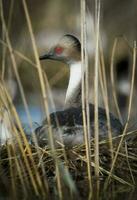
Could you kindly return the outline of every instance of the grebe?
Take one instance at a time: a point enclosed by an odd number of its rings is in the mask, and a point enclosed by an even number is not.
[[[47,59],[60,61],[65,63],[69,66],[70,70],[70,77],[68,86],[66,94],[65,105],[65,109],[61,111],[54,112],[50,114],[51,123],[53,135],[55,141],[63,142],[62,141],[63,138],[64,145],[68,146],[72,146],[84,143],[83,124],[82,114],[81,97],[81,80],[82,76],[81,65],[81,45],[79,40],[73,35],[68,34],[63,36],[57,44],[46,54],[40,57],[40,60]],[[99,108],[98,111],[99,135],[100,138],[107,138],[108,134],[107,121],[106,112],[104,108]],[[48,143],[48,124],[46,118],[40,127],[36,129],[35,133],[38,140],[39,145],[43,146]],[[110,113],[110,120],[112,135],[116,136],[122,133],[123,127],[119,120]],[[89,103],[90,118],[90,122],[91,138],[95,137],[94,136],[94,105]],[[61,133],[62,139],[60,137],[60,133]]]

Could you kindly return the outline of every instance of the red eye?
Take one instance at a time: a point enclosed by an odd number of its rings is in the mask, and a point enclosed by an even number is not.
[[[63,52],[63,48],[61,47],[56,47],[55,50],[56,54],[61,54]]]

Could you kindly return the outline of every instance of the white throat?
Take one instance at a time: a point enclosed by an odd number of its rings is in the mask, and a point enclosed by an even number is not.
[[[65,105],[67,105],[73,98],[73,94],[75,97],[75,93],[77,89],[81,83],[82,74],[81,67],[81,61],[74,63],[70,65],[70,77],[68,86],[66,94]]]

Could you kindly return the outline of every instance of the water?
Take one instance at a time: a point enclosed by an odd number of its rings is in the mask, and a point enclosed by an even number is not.
[[[29,107],[29,112],[33,123],[34,122],[41,124],[42,120],[43,120],[44,116],[43,112],[42,112],[40,107],[32,105],[30,106]],[[19,115],[20,119],[23,124],[28,124],[26,125],[30,124],[28,122],[28,118],[25,110],[23,105],[18,105],[16,108]]]

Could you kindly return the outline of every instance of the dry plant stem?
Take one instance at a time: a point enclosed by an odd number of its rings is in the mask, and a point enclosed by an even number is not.
[[[100,18],[100,0],[98,3],[97,9],[95,13],[96,13],[97,17],[95,24],[96,41],[95,54],[95,66],[94,83],[94,114],[94,124],[95,122],[94,129],[95,146],[94,152],[95,150],[95,175],[97,179],[96,186],[97,194],[96,196],[98,200],[99,192],[99,179],[98,181],[99,175],[99,133],[98,116],[98,80],[99,58],[99,34]]]
[[[110,71],[111,81],[112,89],[112,93],[114,100],[114,104],[115,102],[116,109],[118,116],[118,117],[123,125],[123,120],[120,112],[117,99],[115,86],[114,73],[114,59],[116,51],[116,47],[118,42],[118,38],[116,38],[114,42],[114,44],[112,50],[111,62]]]
[[[136,46],[136,42],[134,42],[133,57],[133,66],[132,73],[131,86],[129,99],[128,114],[126,123],[124,128],[123,133],[118,146],[115,156],[113,160],[112,165],[110,172],[110,175],[109,174],[106,184],[105,188],[106,187],[107,187],[110,177],[111,173],[112,173],[117,159],[119,151],[120,151],[120,148],[124,139],[124,137],[125,137],[128,126],[129,121],[131,112],[132,101],[133,95],[134,84],[135,76],[136,60],[136,52],[137,54]]]
[[[20,79],[18,72],[15,58],[13,52],[12,47],[9,36],[5,21],[3,13],[2,0],[1,3],[1,18],[5,32],[5,36],[7,43],[11,58],[13,69],[15,73],[15,74],[18,84],[21,95],[25,109],[28,119],[30,125],[32,128],[32,122],[31,117],[29,112],[27,103],[24,92]]]
[[[134,186],[135,184],[135,180],[133,175],[131,166],[130,165],[129,157],[128,153],[127,142],[125,140],[125,149],[127,162],[131,176],[131,177],[133,184]]]
[[[50,127],[52,126],[49,125],[51,125],[49,116],[49,112],[47,98],[47,94],[46,89],[44,83],[43,75],[40,63],[38,54],[35,40],[33,32],[31,23],[28,10],[27,5],[25,0],[22,0],[23,5],[25,13],[25,16],[26,18],[29,31],[32,44],[34,55],[35,57],[36,65],[39,77],[41,89],[44,102],[45,113],[47,114],[47,118],[49,126]],[[51,128],[50,129],[49,127],[50,136],[50,144],[52,149],[54,150],[54,143],[52,137],[52,132]]]
[[[15,184],[16,186],[15,181],[16,183],[13,170],[13,164],[11,159],[9,159],[10,172],[11,182],[12,194],[16,200],[16,187]],[[12,157],[11,148],[11,146],[7,145],[7,150],[9,158],[10,157]]]
[[[63,73],[64,75],[65,71],[64,69],[62,70],[61,70],[58,72],[57,73],[55,76],[55,80],[52,79],[54,78],[51,79],[50,84],[50,85],[49,85],[46,74],[45,73],[43,69],[42,72],[44,77],[44,81],[47,87],[48,95],[49,93],[49,98],[51,102],[52,106],[53,105],[55,111],[55,108],[53,100],[51,91],[50,86],[51,85],[52,85],[56,83],[56,80],[57,82],[59,78],[60,79],[62,75],[60,76],[59,74]],[[13,54],[14,53],[21,58],[26,61],[36,69],[37,69],[37,67],[35,63],[34,63],[27,57],[18,51],[17,50],[13,50]],[[3,45],[7,46],[7,44],[1,40],[0,39],[0,43]],[[64,149],[64,158],[67,162],[67,159],[66,154]],[[66,165],[65,167],[67,167]],[[58,122],[57,123],[58,125]],[[58,126],[59,128],[59,125]]]
[[[2,70],[1,75],[2,79],[4,79],[5,71],[5,55],[6,49],[5,51],[6,47],[3,47],[2,50],[2,62],[1,67],[2,65]],[[5,30],[4,32],[4,27],[2,23],[2,39],[4,42],[4,34]]]
[[[14,53],[19,56],[19,57],[23,59],[33,66],[33,67],[37,68],[35,63],[34,63],[28,58],[18,51],[14,50],[13,49],[13,53]],[[41,161],[41,167],[43,174],[44,177],[45,175],[45,171],[43,163]],[[44,180],[45,185],[48,191],[48,186],[46,181],[46,177]],[[4,46],[8,46],[6,43],[0,40],[1,44],[6,45]],[[44,74],[44,71],[43,72]],[[40,155],[39,156],[40,158]]]
[[[15,198],[16,194],[16,190],[15,192],[16,188],[15,186],[16,184],[15,177],[13,172],[15,172],[16,171],[15,167],[13,168],[14,163],[17,165],[15,166],[19,166],[19,160],[20,162],[19,158],[17,158],[16,150],[15,146],[16,147],[13,142],[11,142],[7,141],[7,146],[6,146],[7,148],[8,156],[7,160],[9,161],[10,171],[10,175],[12,186],[12,191]],[[13,131],[14,127],[14,125],[12,121],[14,121],[11,118],[10,113],[10,109],[7,107],[8,103],[4,92],[0,86],[0,97],[1,97],[0,99],[1,107],[5,107],[7,109],[6,113],[7,111],[9,115],[9,118],[10,126],[12,130],[9,131]],[[19,174],[19,177],[23,186],[24,193],[25,195],[25,184],[23,184],[24,180],[23,182],[23,177],[22,177],[20,168],[17,167],[17,173]],[[14,161],[15,159],[15,163]],[[6,124],[5,125],[6,127]],[[11,159],[12,158],[14,159]]]
[[[17,174],[15,174],[15,177],[14,174],[15,173],[17,172],[18,173],[20,181],[21,181],[23,192],[24,190],[24,197],[26,194],[26,190],[24,181],[21,172],[22,174],[21,170],[21,166],[19,165],[19,161],[16,154],[14,144],[13,142],[12,144],[8,145],[7,146],[8,153],[9,159],[9,163],[10,161],[9,165],[11,169],[11,175],[12,187],[13,187],[12,189],[14,197],[14,198],[18,199],[16,197],[17,192],[16,191],[17,186],[16,188],[16,180],[14,180],[17,175]],[[13,165],[11,161],[13,160],[11,158],[10,160],[11,156],[12,157],[14,156],[13,163]],[[14,164],[15,164],[14,169],[12,169]]]
[[[8,22],[7,28],[8,32],[10,31],[12,16],[13,12],[14,0],[11,0],[10,3],[9,13]],[[2,51],[3,49],[2,54],[2,80],[4,80],[5,70],[5,64],[6,52],[7,48],[5,47],[3,47]],[[2,31],[2,37],[4,41],[5,39],[5,31],[3,26]]]
[[[17,68],[15,58],[13,53],[11,44],[10,40],[6,26],[4,17],[3,12],[2,1],[0,1],[1,19],[4,27],[5,33],[5,35],[7,43],[10,53],[12,64],[17,80],[19,87],[21,95],[24,105],[25,109],[28,119],[29,122],[31,127],[32,127],[32,123],[30,114],[29,113],[28,107],[24,93],[22,85],[20,79]],[[24,140],[25,143],[30,153],[31,156],[31,150],[30,148],[27,139],[26,141]],[[38,183],[41,187],[42,185],[41,181],[38,174],[37,178]],[[34,162],[32,157],[31,161],[33,162],[33,167],[35,168]],[[23,135],[24,136],[23,139],[26,139],[26,137],[27,136]],[[29,168],[29,165],[27,162],[28,166]],[[24,133],[23,131],[22,134],[24,134]],[[34,191],[38,192],[37,190]],[[36,170],[34,171],[36,172]],[[39,173],[37,173],[35,173],[37,174]],[[36,190],[36,187],[35,188]]]
[[[23,101],[25,108],[29,121],[31,125],[32,128],[32,123],[30,115],[28,110],[28,106],[26,101],[24,93],[21,82],[20,81],[19,75],[17,69],[15,58],[13,53],[12,50],[11,42],[10,41],[7,30],[4,18],[2,6],[2,1],[1,4],[1,17],[5,31],[5,35],[7,42],[11,57],[11,59],[13,66],[14,70],[17,80],[20,90]],[[30,153],[31,156],[31,150],[29,146],[28,141],[25,141],[26,137],[22,137],[24,138],[25,145],[26,144],[28,149]],[[33,185],[37,194],[38,191],[36,189],[36,185],[34,184],[33,183]],[[40,185],[41,185],[40,182],[40,180],[38,176],[37,175],[37,179]],[[29,165],[27,162],[27,164],[29,170]],[[21,133],[25,136],[24,132]],[[31,159],[33,162],[34,163],[33,158]],[[34,164],[32,165],[35,167]],[[34,183],[34,180],[32,182]],[[30,170],[29,171],[30,173]]]
[[[119,182],[120,183],[127,185],[131,187],[132,187],[134,186],[130,183],[126,181],[112,173],[111,175],[110,172],[102,167],[100,165],[99,168],[100,172],[102,172],[109,176],[109,174],[111,178]],[[87,163],[87,158],[86,160],[85,156],[82,156],[73,150],[72,151],[74,154],[75,155],[80,159],[85,162]],[[94,162],[91,162],[91,166],[95,168],[96,166]]]
[[[63,76],[64,78],[64,76],[67,72],[66,68],[64,68],[60,70],[53,76],[55,77],[52,77],[49,81],[49,83],[51,86],[56,84]],[[13,53],[30,64],[31,65],[36,69],[37,69],[37,65],[33,62],[28,57],[24,55],[20,52],[14,49],[13,48]],[[8,47],[8,46],[4,41],[0,39],[0,43],[6,47]],[[42,69],[43,74],[45,74],[45,71]],[[48,82],[47,80],[46,82]]]
[[[52,79],[50,84],[49,86],[48,80],[45,72],[43,69],[41,69],[44,77],[44,82],[46,86],[47,90],[48,91],[51,103],[54,107],[55,108],[52,95],[51,91],[50,86],[51,85],[54,84],[55,84],[55,83],[58,79],[58,78],[52,82]],[[27,57],[18,51],[14,50],[12,51],[21,58],[28,62],[30,64],[36,69],[37,69],[37,65],[34,63]],[[62,147],[64,150],[64,158],[67,162],[67,159],[64,147]],[[57,77],[59,72],[60,73],[64,74],[64,68],[62,71],[61,69],[58,73],[57,71]],[[40,165],[42,166],[43,174],[45,174],[44,169],[43,163]],[[7,44],[2,41],[0,41],[3,45],[5,45]],[[65,167],[67,167],[66,165]]]
[[[18,131],[14,124],[13,125],[12,130],[13,135],[14,133],[13,138],[15,138],[17,142],[16,145],[18,144],[19,146],[19,148],[24,159],[26,167],[26,168],[28,171],[29,176],[32,183],[32,185],[37,196],[38,194],[38,188],[37,183],[39,183],[39,189],[41,190],[40,194],[45,196],[45,189],[42,187],[40,186],[43,184],[40,184],[41,179],[39,174],[37,170],[34,162],[33,157],[30,146],[29,145],[24,132],[23,131],[19,118],[15,109],[10,98],[10,97],[7,92],[5,88],[3,88],[5,93],[6,93],[6,97],[8,98],[8,102],[6,104],[6,100],[3,99],[3,104],[6,108],[10,107],[13,116],[14,116],[16,123],[17,127],[18,125],[19,130]],[[30,161],[29,161],[28,163],[28,159],[25,153],[22,141],[22,138],[26,147],[26,149],[29,155]],[[30,167],[30,162],[31,160],[32,164]],[[4,96],[5,95],[0,96],[3,98]],[[24,166],[25,168],[24,164],[21,166]],[[33,174],[32,172],[34,172],[34,176]],[[20,135],[19,133],[20,130]],[[30,185],[29,183],[28,185]]]
[[[28,171],[32,185],[37,196],[38,194],[38,190],[36,182],[34,177],[32,173],[32,170],[29,163],[25,153],[24,150],[22,142],[19,134],[18,133],[18,132],[15,126],[13,126],[13,132],[20,150],[24,159],[26,167]],[[18,115],[13,105],[9,95],[8,94],[6,90],[5,91],[6,95],[8,99],[9,104],[11,109],[11,113],[12,113],[15,119],[17,125],[19,129],[24,142],[28,151],[30,155],[31,161],[33,161],[33,159],[30,147],[29,148],[28,142],[26,138],[25,133],[23,131],[20,120],[19,119]],[[7,109],[8,106],[4,100],[3,98],[3,101],[6,104],[4,104]],[[2,90],[2,86],[0,84],[0,86]],[[34,168],[34,163],[33,166]]]
[[[106,111],[107,123],[108,131],[109,145],[111,153],[111,158],[113,161],[113,150],[112,135],[110,121],[109,109],[108,94],[107,89],[106,74],[104,60],[103,54],[102,45],[100,45],[100,63],[101,63],[100,65],[101,67],[99,71],[100,83],[102,91],[103,97],[104,102]]]
[[[43,73],[44,75],[43,74],[44,78],[45,84],[47,88],[47,89],[49,92],[49,98],[51,103],[54,108],[55,111],[55,107],[52,95],[49,83],[47,79],[47,77],[45,73]],[[62,142],[61,147],[62,145],[64,159],[66,162],[67,164],[67,155],[66,157],[65,147],[63,143],[63,139]],[[59,123],[57,118],[56,117],[56,122],[59,129]],[[61,132],[60,130],[60,136],[62,140],[61,134]],[[67,166],[64,167],[67,168]]]
[[[136,156],[134,156],[128,155],[128,152],[125,153],[127,154],[121,153],[119,151],[119,155],[123,157],[125,157],[129,160],[130,158],[130,160],[134,160],[137,161],[137,160]],[[116,151],[113,152],[116,153]],[[126,151],[128,150],[127,148]],[[136,171],[137,173],[137,170],[135,170]],[[129,168],[130,168],[130,167],[129,166]]]
[[[16,154],[14,148],[13,149],[15,157],[15,162],[16,166],[20,181],[21,181],[22,187],[21,188],[23,189],[23,193],[26,198],[27,195],[26,185],[27,186],[26,184],[28,184],[28,179],[25,183],[24,177],[22,176],[22,172],[23,168],[22,170],[22,164],[21,160],[19,160],[16,156]]]
[[[51,86],[56,84],[63,76],[64,78],[64,76],[67,72],[66,68],[64,68],[60,70],[53,76],[55,77],[52,77],[49,81],[49,85],[51,85]],[[37,65],[31,60],[26,56],[24,55],[20,52],[14,49],[13,48],[13,53],[30,64],[31,65],[36,69],[37,69]],[[0,42],[3,46],[8,47],[8,46],[4,41],[0,39]],[[42,69],[43,74],[45,74],[45,71]],[[48,79],[46,82],[48,83]],[[49,89],[48,91],[50,91]]]
[[[19,178],[23,187],[24,194],[26,194],[25,188],[25,184],[21,173],[21,168],[20,170],[21,165],[20,166],[19,162],[21,163],[21,160],[18,158],[17,157],[16,147],[14,143],[13,142],[9,144],[7,140],[7,145],[8,157],[11,175],[12,187],[13,185],[12,191],[13,191],[15,197],[16,192],[15,191],[16,187],[13,187],[17,184],[15,184],[14,176],[12,168],[12,161],[11,163],[12,159],[10,158],[14,157],[15,163],[17,167],[17,173],[19,174]],[[3,102],[1,102],[3,106],[6,106],[7,111],[8,109],[7,104],[9,103],[6,100],[6,96],[5,98],[4,90],[3,92],[0,88],[0,94],[1,98],[0,100]],[[13,129],[9,131],[13,131],[15,127],[14,126],[13,121],[12,123],[12,119],[9,119],[9,120],[11,124],[11,129]],[[15,168],[14,166],[14,170],[15,172]],[[14,165],[14,162],[13,163]]]
[[[46,88],[45,88],[43,75],[40,63],[38,54],[35,40],[33,32],[31,23],[28,11],[27,5],[25,0],[22,0],[25,13],[25,16],[26,18],[29,31],[32,43],[33,49],[34,54],[37,68],[40,82],[41,89],[44,102],[44,106],[46,114],[47,114],[47,118],[49,126],[50,127],[52,127],[49,125],[51,125],[50,121],[49,112],[47,98]],[[55,147],[54,149],[54,144],[52,136],[52,132],[51,128],[49,128],[50,142],[51,148],[54,152]]]
[[[89,109],[88,92],[88,73],[87,71],[86,73],[86,84],[85,86],[84,73],[86,69],[86,71],[88,70],[87,55],[87,50],[86,52],[87,47],[86,42],[86,22],[85,18],[86,14],[86,2],[85,0],[81,0],[81,53],[82,67],[81,71],[82,69],[82,106],[83,124],[84,136],[86,148],[87,166],[88,175],[89,185],[89,199],[93,198],[92,197],[93,190],[92,189],[92,185],[91,168],[91,164],[90,145],[90,134],[89,113]],[[86,91],[86,103],[85,100],[85,89]],[[86,104],[86,108],[85,107]],[[87,108],[87,110],[85,109]]]
[[[64,198],[63,197],[61,183],[61,178],[59,169],[58,162],[55,151],[55,147],[52,134],[51,122],[50,121],[49,111],[47,97],[46,88],[45,88],[43,75],[40,63],[35,40],[32,28],[31,21],[30,19],[28,10],[27,5],[25,0],[22,0],[23,5],[25,13],[25,15],[27,22],[28,27],[31,39],[34,53],[36,63],[39,77],[41,89],[44,102],[45,113],[47,114],[47,119],[49,127],[48,130],[49,136],[49,140],[50,144],[53,154],[53,156],[55,160],[56,169],[57,177],[57,184],[59,196],[60,199]]]
[[[20,52],[14,49],[12,49],[12,52],[16,55],[30,64],[36,68],[36,64],[33,62],[27,57]],[[8,44],[2,40],[0,38],[0,42],[3,46],[8,47]]]
[[[47,79],[47,77],[45,73],[43,73],[45,84],[49,94],[49,98],[51,103],[54,108],[55,111],[55,105],[54,104],[52,95],[49,83]],[[62,134],[60,129],[60,137],[62,140],[61,144],[60,144],[62,148],[63,151],[63,155],[65,163],[68,163],[67,156],[66,157],[65,147],[63,143]],[[56,117],[56,122],[59,129],[59,123],[57,118]],[[64,166],[65,170],[69,171],[68,170],[68,166],[66,165]],[[59,176],[60,174],[58,173],[60,173],[58,168],[56,168],[56,172],[57,172]],[[57,159],[58,165],[60,165],[60,163]],[[73,184],[75,185],[74,181]],[[70,186],[69,186],[70,188],[72,187]]]
[[[55,84],[60,80],[61,80],[62,77],[64,77],[67,71],[66,68],[64,68],[60,70],[49,80],[49,84],[53,86],[53,85],[57,85]]]
[[[133,49],[131,45],[130,46],[129,42],[125,36],[122,37],[122,38],[126,43],[127,46],[131,53],[133,53]]]

